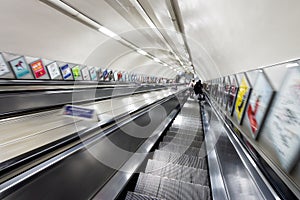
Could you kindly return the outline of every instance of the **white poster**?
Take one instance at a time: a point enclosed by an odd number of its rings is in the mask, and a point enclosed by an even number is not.
[[[0,56],[0,76],[4,75],[10,72],[10,71],[6,63],[6,62],[3,57],[1,53]]]
[[[229,77],[225,77],[224,84],[224,93],[222,101],[222,105],[225,110],[227,110],[227,106],[229,98],[230,90],[230,79]]]
[[[97,80],[97,75],[95,67],[91,67],[89,73],[90,71],[91,80]]]
[[[52,63],[46,66],[48,71],[51,78],[52,79],[56,79],[60,77],[61,76],[60,73],[59,68],[56,62],[52,62]]]
[[[118,81],[118,71],[114,71],[114,80],[117,81]]]
[[[231,75],[230,78],[230,83],[231,83],[229,95],[227,106],[228,106],[228,111],[230,115],[231,115],[233,111],[234,103],[236,96],[238,88],[238,83],[236,77],[233,75]]]
[[[81,70],[82,76],[83,76],[83,80],[91,80],[90,77],[89,72],[87,67],[85,67],[85,68]]]
[[[289,68],[286,74],[280,90],[277,96],[276,95],[275,103],[271,110],[270,117],[267,124],[268,131],[271,137],[281,165],[286,171],[290,171],[299,158],[300,150],[300,67],[292,67],[294,68]]]

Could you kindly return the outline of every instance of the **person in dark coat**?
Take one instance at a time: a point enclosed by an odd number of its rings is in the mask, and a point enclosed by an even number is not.
[[[196,95],[199,95],[198,99],[202,99],[203,91],[202,92],[203,87],[202,89],[203,86],[201,82],[201,80],[198,80],[195,85],[194,87],[194,91]]]

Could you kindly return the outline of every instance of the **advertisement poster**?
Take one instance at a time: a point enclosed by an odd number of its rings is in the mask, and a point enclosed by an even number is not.
[[[234,104],[238,88],[238,83],[236,77],[233,75],[231,75],[230,78],[230,83],[231,83],[229,96],[228,103],[228,112],[229,112],[231,116],[233,112],[233,110]]]
[[[108,75],[109,77],[108,71],[106,68],[103,72],[103,73],[102,77],[104,81],[108,80]]]
[[[251,88],[249,83],[245,75],[244,75],[241,80],[241,82],[239,86],[239,88],[236,99],[234,111],[234,115],[237,120],[241,125],[243,119],[244,113],[248,100],[249,96],[251,92]]]
[[[46,66],[47,70],[48,68],[48,72],[49,74],[51,79],[56,79],[60,78],[61,74],[60,73],[59,68],[56,62],[53,62]]]
[[[222,107],[224,99],[225,87],[225,77],[224,77],[220,79],[220,83],[219,84],[220,88],[219,91],[220,89],[219,96],[219,102],[218,100],[219,105],[221,105]]]
[[[6,63],[6,62],[3,57],[1,53],[0,56],[0,77],[10,72],[10,71],[7,64]]]
[[[72,72],[73,74],[74,80],[82,80],[81,76],[80,67],[78,66],[76,66],[72,68]]]
[[[98,72],[99,80],[99,81],[103,81],[103,73],[101,69],[101,67]]]
[[[90,78],[89,71],[87,67],[86,67],[81,70],[81,71],[83,79],[84,80],[92,80]]]
[[[118,74],[118,81],[121,81],[122,79],[122,72],[120,72],[122,71],[118,72],[117,76]]]
[[[224,86],[223,91],[221,104],[223,109],[226,110],[227,108],[228,97],[230,89],[230,82],[228,77],[224,77],[223,88]]]
[[[112,70],[108,70],[108,81],[114,81],[114,75]]]
[[[267,78],[263,72],[260,72],[257,77],[251,93],[248,106],[246,110],[244,125],[245,125],[250,133],[251,133],[252,137],[256,139],[261,128],[265,118],[274,93],[274,91],[272,87]]]
[[[90,72],[91,81],[92,80],[97,80],[97,75],[95,67],[91,67],[93,68],[90,68],[89,72]]]
[[[281,87],[275,99],[274,105],[271,110],[267,124],[267,128],[272,140],[279,159],[281,165],[285,170],[289,172],[293,167],[296,162],[298,162],[300,153],[300,136],[299,132],[300,128],[300,67],[294,67],[288,69]]]
[[[72,76],[71,70],[68,64],[65,65],[61,67],[61,71],[63,76],[64,81],[65,80]]]
[[[118,81],[118,72],[116,71],[114,71],[114,80],[117,81]]]
[[[31,73],[28,65],[26,62],[24,57],[19,57],[19,58],[9,61],[10,64],[13,69],[13,70],[15,74],[18,79],[23,77],[26,76],[26,75]]]
[[[40,60],[30,63],[30,65],[32,69],[34,75],[36,79],[40,78],[46,74],[46,70],[42,62],[42,60]]]

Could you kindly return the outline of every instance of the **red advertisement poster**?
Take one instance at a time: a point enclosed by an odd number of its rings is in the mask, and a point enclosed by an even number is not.
[[[35,78],[39,78],[45,75],[46,73],[45,67],[44,66],[41,60],[37,60],[39,61],[36,61],[30,64],[31,67],[33,71]]]
[[[256,138],[263,124],[265,117],[274,94],[273,88],[272,87],[267,78],[263,72],[264,71],[260,71],[257,73],[259,73],[257,77],[250,97],[248,106],[246,112],[245,121],[245,125],[251,134],[253,138]]]

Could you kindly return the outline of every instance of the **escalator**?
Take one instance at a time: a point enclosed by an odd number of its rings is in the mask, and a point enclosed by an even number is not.
[[[280,199],[272,187],[264,177],[238,141],[226,126],[226,122],[222,120],[208,100],[200,103],[188,98],[189,94],[185,87],[180,90],[166,93],[167,90],[161,90],[164,98],[160,99],[158,93],[153,92],[153,101],[149,102],[151,94],[147,93],[147,99],[142,101],[140,96],[133,96],[136,101],[130,101],[131,103],[120,108],[120,115],[122,112],[128,113],[118,120],[109,122],[104,126],[100,123],[95,125],[95,129],[89,129],[84,133],[89,137],[83,137],[71,143],[65,144],[54,152],[52,148],[48,152],[38,151],[44,155],[27,161],[23,159],[19,167],[9,173],[2,170],[0,189],[0,198],[7,199],[103,199],[133,200],[146,199],[215,199]],[[138,106],[133,112],[132,105]],[[122,151],[115,151],[117,146]],[[104,100],[100,102],[106,105]],[[123,98],[119,101],[124,103]],[[165,111],[165,116],[161,114]]]
[[[121,95],[112,96],[107,102],[100,94],[101,101],[83,102],[88,106],[93,106],[101,111],[98,114],[101,120],[100,122],[89,122],[85,124],[90,125],[82,130],[78,129],[70,133],[71,136],[65,138],[63,134],[69,133],[65,128],[61,130],[48,122],[56,121],[59,123],[64,123],[60,115],[60,109],[45,111],[45,117],[43,118],[37,113],[24,114],[22,106],[19,117],[8,115],[12,118],[3,119],[2,128],[10,131],[3,132],[12,138],[12,134],[7,133],[21,134],[21,131],[28,134],[13,140],[14,144],[18,142],[18,148],[5,149],[3,143],[3,161],[1,161],[0,190],[0,199],[88,199],[92,198],[107,185],[107,184],[118,172],[121,167],[125,165],[130,158],[132,154],[127,154],[121,157],[112,150],[114,144],[128,152],[135,152],[146,143],[153,132],[165,129],[165,122],[171,121],[178,111],[180,103],[185,97],[186,88],[177,90],[169,89],[164,89],[157,91],[152,90],[152,86],[145,86],[146,89],[141,92],[137,91],[133,93],[126,94],[123,87]],[[153,116],[152,125],[144,131],[147,136],[144,138],[138,138],[126,133],[126,129],[133,133],[140,128],[135,125],[146,126],[149,122],[149,116]],[[35,131],[39,127],[48,129],[50,125],[51,132],[59,134],[62,138],[56,141],[53,134],[47,134],[47,131]],[[98,156],[103,156],[108,158],[108,160],[117,163],[115,167],[111,167],[107,163],[103,163]],[[16,151],[20,149],[23,150],[11,159],[4,156],[11,152]],[[46,142],[50,141],[48,145],[43,145],[40,140],[35,141],[35,136],[43,136]],[[25,140],[41,146],[37,148],[24,142]],[[164,110],[167,120],[161,116],[161,110]],[[32,126],[25,121],[35,121]],[[78,125],[77,121],[73,120],[73,126]],[[13,128],[9,128],[8,124],[12,124],[14,122]],[[8,94],[4,97],[12,98],[12,95]],[[34,104],[32,110],[38,107]],[[44,123],[37,123],[43,119]],[[19,95],[26,95],[24,92]],[[156,129],[161,125],[161,129]],[[14,131],[18,127],[18,132]],[[5,145],[12,144],[6,142]],[[35,148],[33,152],[30,148]],[[24,126],[20,127],[23,122]],[[20,148],[24,147],[25,151]],[[33,115],[37,115],[34,119]],[[46,102],[41,102],[47,105]],[[50,140],[55,140],[54,143]],[[60,101],[63,99],[56,99]]]
[[[195,102],[190,100],[184,105],[160,143],[159,148],[155,150],[153,156],[148,161],[144,172],[140,173],[134,191],[130,191],[127,193],[126,200],[141,199],[211,199],[209,183],[209,177],[207,167],[206,151],[202,126],[199,105]]]

